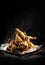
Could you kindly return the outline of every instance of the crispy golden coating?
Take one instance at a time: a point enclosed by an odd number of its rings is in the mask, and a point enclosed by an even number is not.
[[[16,29],[17,33],[23,38],[21,39],[25,39],[26,37],[25,33],[24,33],[20,30],[17,28]]]
[[[32,39],[37,39],[37,37],[28,36],[26,32],[22,32],[20,29],[16,28],[15,39],[13,40],[9,39],[8,41],[9,45],[7,49],[8,50],[14,53],[15,52],[21,52],[29,49],[30,48],[34,48],[36,46],[29,40]]]
[[[19,35],[17,34],[16,33],[16,38],[14,39],[18,42],[22,42],[23,41]],[[19,41],[17,41],[17,40],[18,40]]]

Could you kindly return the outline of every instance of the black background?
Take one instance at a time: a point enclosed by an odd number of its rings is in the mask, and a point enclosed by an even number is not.
[[[2,42],[3,44],[5,40],[9,38],[7,37],[12,37],[12,35],[14,32],[16,27],[20,28],[22,31],[26,31],[28,35],[37,36],[38,37],[38,41],[42,43],[39,44],[45,44],[44,41],[45,43],[45,26],[44,21],[45,23],[45,17],[44,19],[45,15],[45,2],[43,1],[32,1],[28,2],[24,1],[26,2],[22,1],[14,1],[16,2],[10,1],[4,1],[2,5],[3,6],[2,9],[2,21],[0,21],[0,45]]]
[[[3,8],[2,13],[2,21],[0,23],[0,42],[3,43],[7,38],[8,40],[8,37],[12,36],[12,35],[14,32],[16,27],[20,28],[22,31],[26,31],[28,35],[29,34],[33,36],[37,36],[41,42],[44,42],[45,38],[45,28],[44,30],[45,26],[45,23],[44,25],[45,20],[44,15],[45,17],[45,5],[44,1],[35,1],[25,2],[21,1],[23,2],[17,1],[16,2],[10,1],[4,1],[4,4],[2,10]]]
[[[44,1],[37,1],[23,2],[24,1],[20,2],[16,1],[17,2],[10,1],[12,2],[8,1],[4,1],[4,4],[1,5],[3,5],[2,10],[2,21],[0,21],[0,41],[1,43],[4,39],[5,38],[6,38],[7,33],[8,35],[9,30],[12,35],[11,30],[12,30],[17,27],[18,27],[22,30],[26,31],[28,34],[34,35],[37,36],[35,35],[40,36],[41,36],[41,40],[45,41],[44,40],[45,36],[45,28],[44,30],[45,26],[45,23],[44,25],[45,20],[44,15],[45,17],[45,5]]]

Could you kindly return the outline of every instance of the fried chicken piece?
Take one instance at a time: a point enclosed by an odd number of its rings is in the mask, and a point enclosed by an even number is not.
[[[14,50],[18,47],[14,44],[12,43],[11,42],[7,48],[7,50],[12,51],[10,52],[14,52]]]
[[[9,46],[7,48],[8,51],[12,52],[12,45],[10,43]]]
[[[29,39],[37,39],[37,37],[28,36]]]
[[[17,28],[16,27],[16,31],[20,36],[21,38],[22,36],[23,40],[26,38],[25,32],[24,34],[21,30],[20,30]]]
[[[19,35],[17,33],[16,36],[15,41],[18,42],[22,42],[23,41]]]
[[[22,51],[24,51],[28,49],[28,46],[27,41],[23,41],[19,43],[18,48],[19,49]]]

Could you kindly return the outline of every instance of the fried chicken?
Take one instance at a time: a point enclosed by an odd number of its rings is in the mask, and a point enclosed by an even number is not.
[[[12,53],[17,52],[21,52],[27,50],[31,48],[34,48],[36,46],[29,40],[32,39],[37,39],[37,37],[28,36],[26,33],[27,32],[22,32],[20,29],[16,28],[15,39],[14,40],[10,40],[10,38],[8,41],[9,45],[7,49],[9,51],[14,52]]]

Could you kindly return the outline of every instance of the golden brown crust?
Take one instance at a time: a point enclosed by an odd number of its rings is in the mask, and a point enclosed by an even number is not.
[[[14,39],[18,42],[19,42],[23,41],[19,35],[17,34],[16,33],[16,38]],[[19,41],[17,41],[17,40],[18,40]]]
[[[13,40],[9,39],[8,41],[9,45],[7,49],[8,50],[14,53],[15,52],[21,52],[29,49],[30,48],[34,48],[36,46],[29,40],[32,39],[36,39],[38,37],[27,36],[27,33],[26,32],[22,32],[20,29],[16,28],[15,39]]]
[[[22,31],[17,28],[16,29],[17,33],[24,39],[26,38],[26,36]]]

